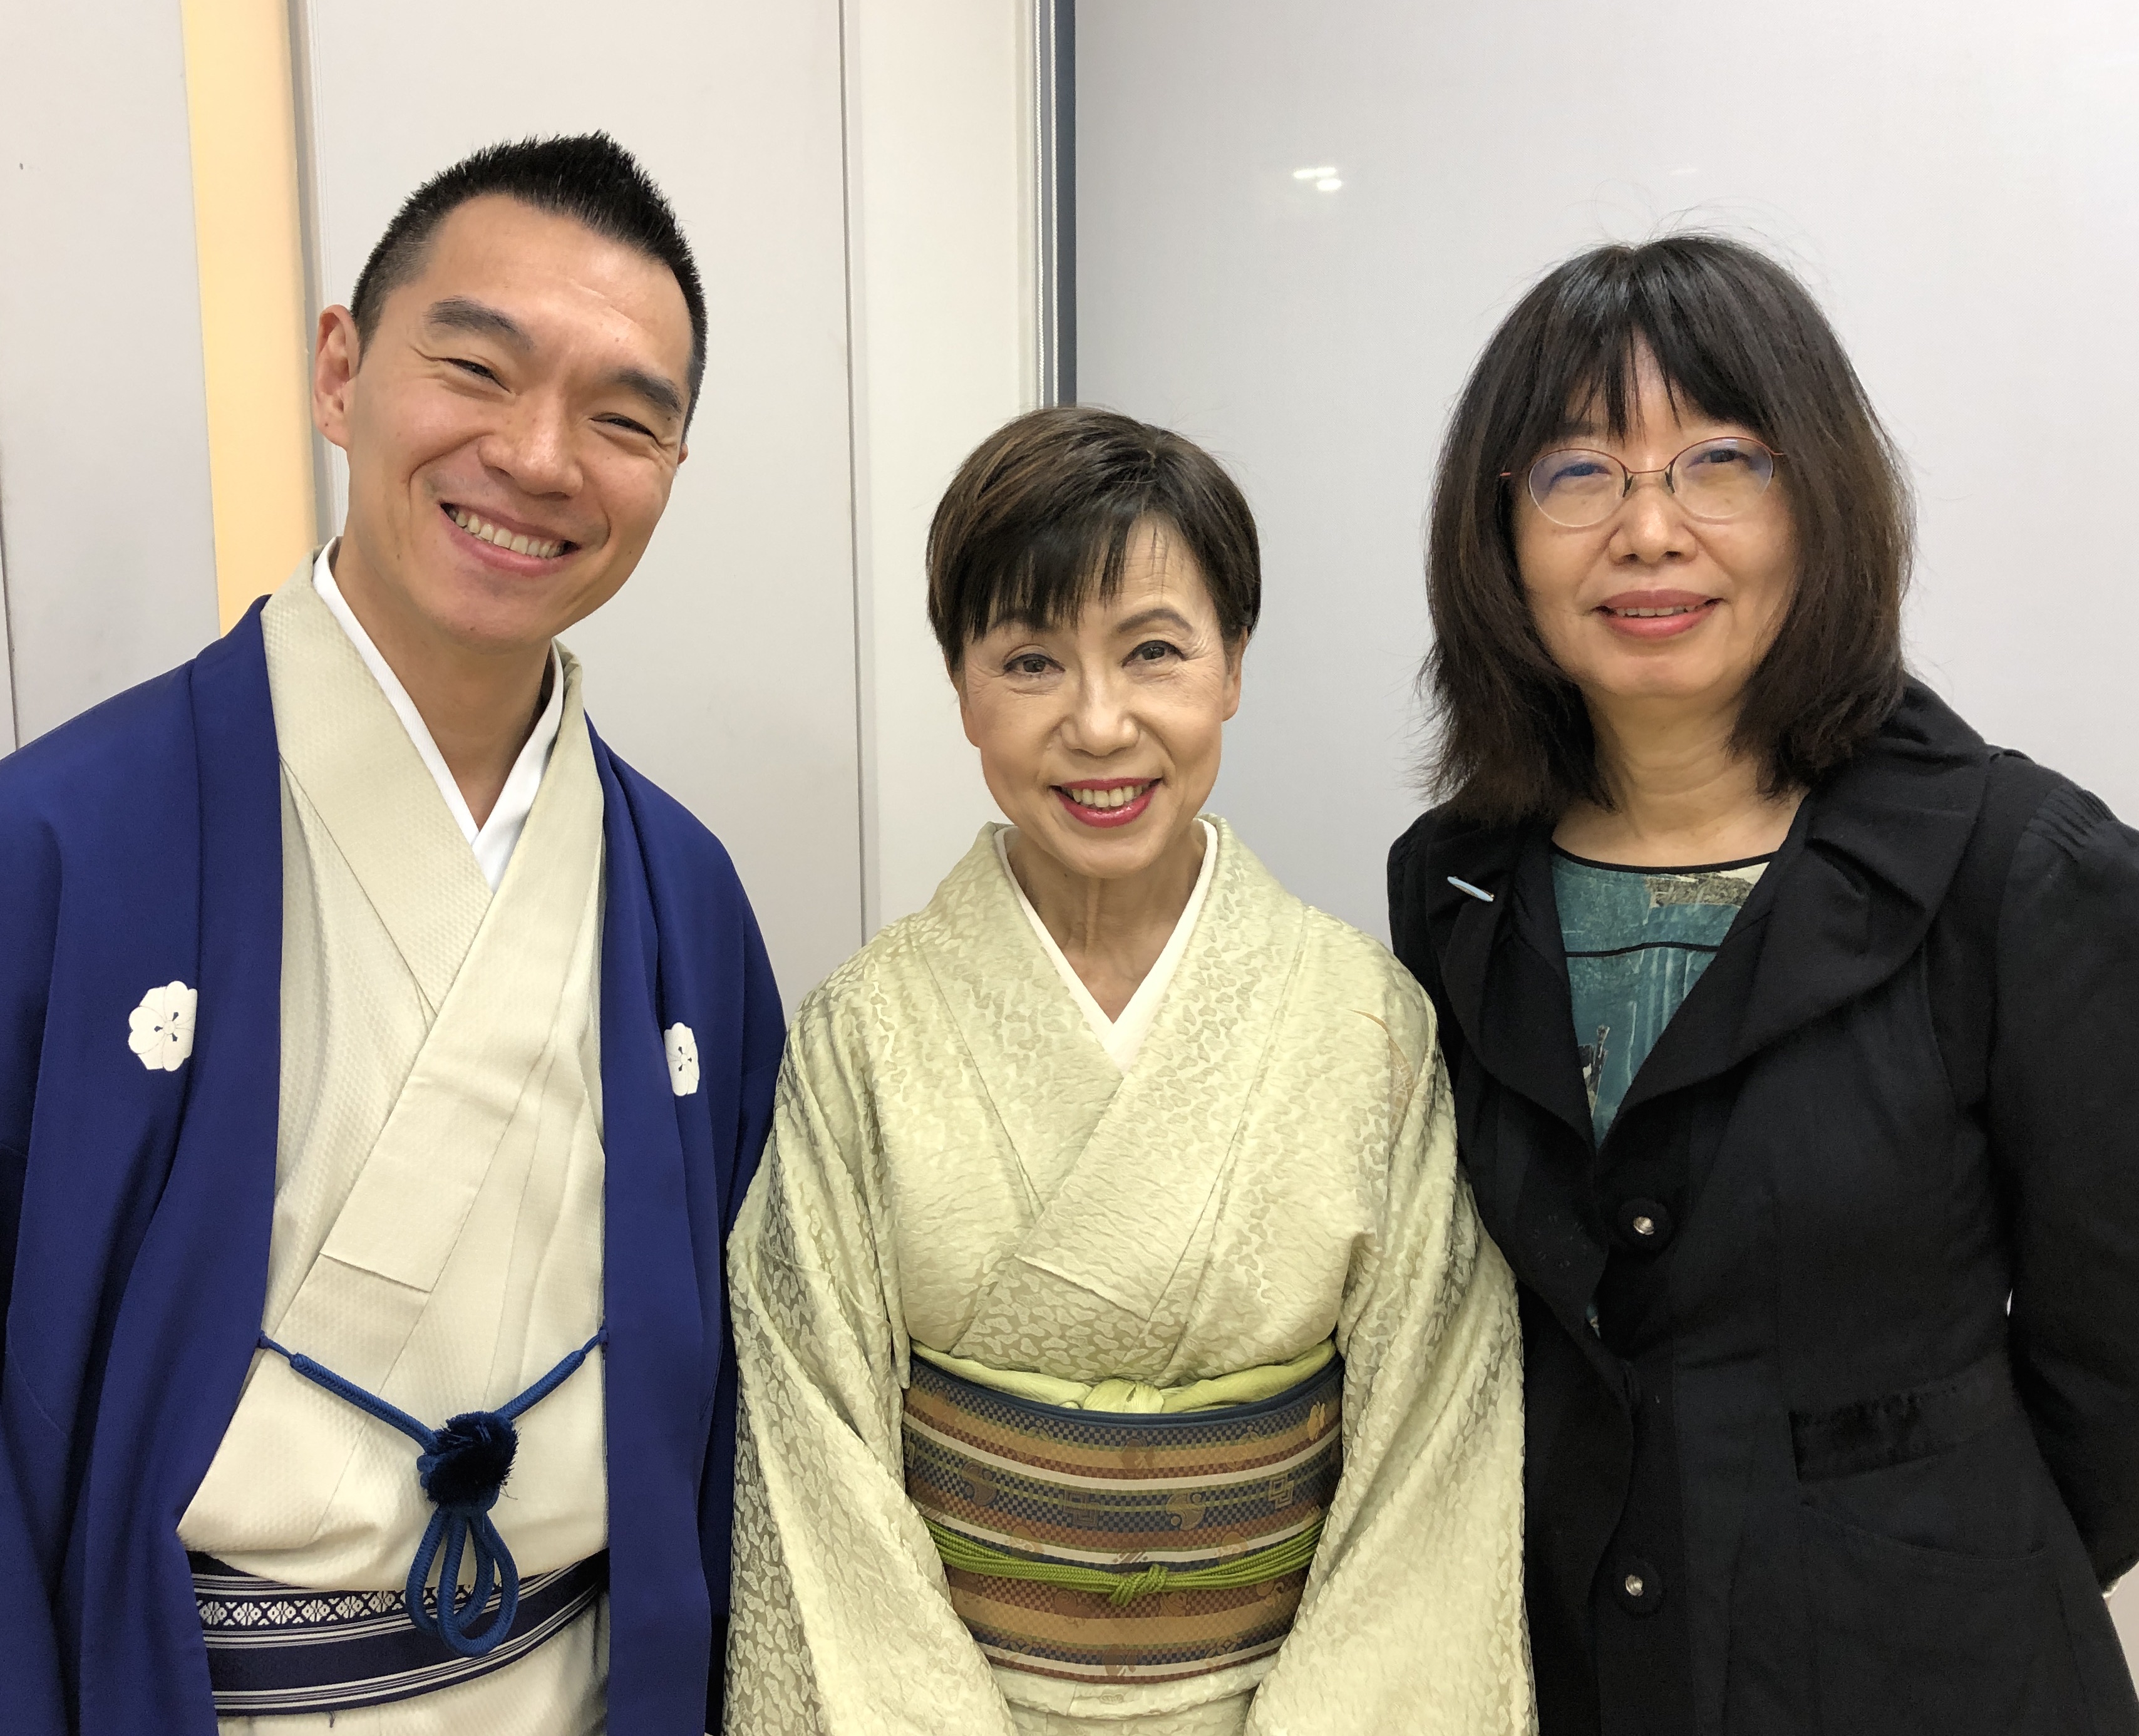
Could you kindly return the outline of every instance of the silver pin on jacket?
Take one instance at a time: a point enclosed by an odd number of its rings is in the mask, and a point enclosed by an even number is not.
[[[1469,882],[1453,875],[1446,877],[1449,885],[1474,898],[1489,904],[1495,901],[1495,895]]]

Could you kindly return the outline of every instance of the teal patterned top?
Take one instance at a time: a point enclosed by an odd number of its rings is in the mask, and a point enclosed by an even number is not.
[[[1770,858],[1684,869],[1660,870],[1593,863],[1555,849],[1553,860],[1554,888],[1572,994],[1576,1040],[1591,1110],[1594,1139],[1600,1146],[1632,1081],[1661,1034],[1706,969]]]

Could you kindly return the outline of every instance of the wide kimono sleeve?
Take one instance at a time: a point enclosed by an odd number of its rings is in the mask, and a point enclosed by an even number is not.
[[[1361,1258],[1347,1291],[1337,1337],[1346,1363],[1344,1469],[1294,1630],[1256,1696],[1248,1729],[1260,1736],[1368,1736],[1397,1731],[1472,1736],[1534,1729],[1523,1593],[1521,1342],[1511,1273],[1480,1224],[1457,1162],[1446,1072],[1429,1041],[1390,1155],[1382,1234]]]
[[[1011,1736],[1009,1714],[984,1659],[952,1607],[935,1547],[903,1489],[901,1445],[903,1337],[896,1329],[897,1282],[883,1264],[872,1106],[860,1058],[847,1052],[820,998],[799,1018],[778,1081],[771,1138],[729,1245],[734,1328],[742,1377],[732,1613],[728,1657],[728,1729],[755,1736],[812,1733]]]
[[[2014,851],[1999,919],[1995,1015],[1988,1081],[1990,1135],[2011,1215],[2010,1340],[2016,1384],[2040,1447],[2104,1585],[2139,1562],[2139,836],[2084,792],[2063,784],[2046,798]]]

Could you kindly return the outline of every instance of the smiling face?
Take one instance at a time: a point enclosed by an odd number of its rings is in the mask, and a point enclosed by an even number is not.
[[[1240,657],[1225,643],[1208,590],[1193,558],[1163,527],[1146,522],[1132,532],[1118,592],[1089,601],[1075,620],[1052,629],[1008,621],[967,642],[957,681],[965,733],[979,752],[989,791],[1025,841],[1081,879],[1123,880],[1150,870],[1183,841],[1210,793],[1219,770],[1223,724],[1236,712],[1241,690]]]
[[[370,339],[361,346],[346,308],[322,315],[315,382],[315,416],[323,433],[349,454],[350,501],[335,573],[360,615],[377,620],[389,637],[448,641],[463,652],[507,652],[539,646],[613,596],[637,566],[665,506],[683,447],[692,331],[683,293],[666,265],[570,219],[492,194],[467,201],[440,223],[419,273],[388,295]]]
[[[1547,651],[1597,712],[1628,704],[1732,709],[1774,640],[1789,606],[1795,582],[1795,539],[1782,473],[1740,515],[1721,521],[1696,519],[1657,477],[1643,478],[1601,523],[1575,530],[1551,522],[1537,508],[1522,479],[1534,454],[1525,457],[1513,481],[1515,555],[1534,624]],[[1579,428],[1554,446],[1577,445],[1609,454],[1632,472],[1659,471],[1695,443],[1716,438],[1758,438],[1744,425],[1712,420],[1671,395],[1652,361],[1641,364],[1630,426],[1616,441],[1603,428]]]

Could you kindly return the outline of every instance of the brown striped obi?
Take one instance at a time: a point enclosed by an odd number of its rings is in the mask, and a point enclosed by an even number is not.
[[[1290,1389],[1257,1402],[1165,1414],[1118,1414],[1060,1407],[991,1390],[915,1358],[904,1404],[903,1452],[906,1488],[937,1544],[954,1607],[992,1664],[1071,1681],[1171,1682],[1246,1664],[1276,1651],[1291,1627],[1341,1466],[1342,1363],[1334,1357]]]

